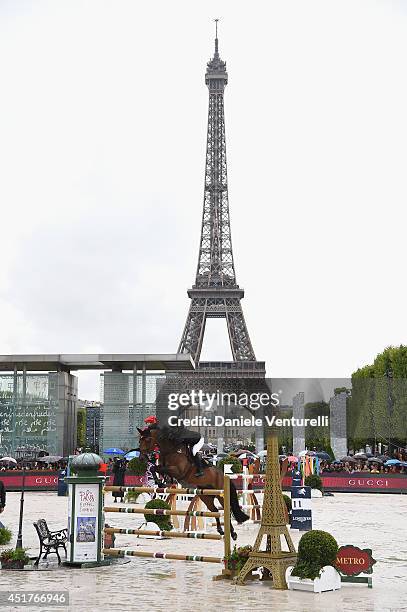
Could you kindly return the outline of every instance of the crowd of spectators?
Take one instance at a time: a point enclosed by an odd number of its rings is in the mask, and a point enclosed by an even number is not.
[[[352,462],[348,461],[344,462],[339,461],[333,462],[322,461],[320,464],[320,472],[321,474],[342,472],[340,473],[377,473],[384,474],[403,473],[407,474],[407,462],[400,462],[400,464],[389,465],[385,465],[383,461],[358,461]]]

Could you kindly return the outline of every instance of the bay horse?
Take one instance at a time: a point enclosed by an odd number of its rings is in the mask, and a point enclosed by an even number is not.
[[[186,488],[213,489],[223,489],[224,483],[224,475],[221,470],[213,466],[203,466],[203,472],[202,476],[196,476],[196,467],[193,460],[188,452],[185,444],[180,440],[166,427],[158,427],[144,430],[137,428],[140,435],[140,452],[145,455],[150,454],[158,445],[160,452],[160,463],[157,467],[157,471],[174,479]],[[230,481],[230,505],[231,511],[238,524],[243,523],[250,518],[240,507],[234,482]],[[214,502],[217,498],[223,509],[224,505],[222,496],[199,495],[199,497],[211,513],[219,511]],[[222,535],[224,534],[219,517],[216,517],[217,532]],[[232,540],[236,540],[237,535],[231,523],[230,527]]]

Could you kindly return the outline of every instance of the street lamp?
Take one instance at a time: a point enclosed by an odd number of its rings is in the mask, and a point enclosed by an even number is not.
[[[20,500],[19,524],[18,535],[16,545],[16,549],[23,549],[22,540],[23,523],[24,507],[24,503],[25,481],[25,477],[26,469],[25,462],[23,459],[22,463],[23,471],[22,480],[22,484]]]
[[[388,386],[387,407],[389,425],[388,448],[389,453],[391,453],[391,436],[392,418],[391,420],[392,414],[393,405],[392,390],[392,383],[391,383],[393,376],[393,371],[389,365],[386,369],[386,375],[388,383],[387,386]]]

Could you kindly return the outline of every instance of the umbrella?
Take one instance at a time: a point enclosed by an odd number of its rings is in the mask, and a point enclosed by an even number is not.
[[[38,463],[39,462],[50,463],[55,463],[61,460],[62,458],[62,456],[46,456],[37,458]]]
[[[206,444],[206,443],[202,445],[201,450],[204,451],[209,451],[213,449],[213,446],[209,444]]]
[[[104,454],[112,454],[125,455],[125,452],[121,449],[113,447],[111,448],[109,448],[103,451]]]
[[[327,460],[328,462],[331,458],[331,457],[327,452],[323,451],[318,451],[316,454],[317,457],[323,460]]]
[[[343,462],[339,460],[336,460],[331,463],[336,464],[340,464]]]
[[[259,451],[258,455],[259,457],[263,457],[267,455],[267,450],[261,450],[263,451]]]
[[[304,451],[300,451],[298,455],[300,457],[307,455],[308,451],[306,450],[302,450]]]
[[[367,459],[367,455],[364,453],[356,453],[354,456],[355,459],[360,459],[365,460]]]
[[[243,454],[248,455],[250,455],[254,457],[257,456],[251,451],[243,449],[240,449],[236,451],[233,454],[239,457],[240,456]]]
[[[287,458],[290,463],[296,462],[298,461],[298,457],[292,455]]]
[[[387,461],[386,461],[385,465],[387,466],[396,465],[400,465],[401,463],[402,462],[396,459],[391,459]]]
[[[356,461],[354,457],[350,456],[346,456],[341,458],[341,462],[354,462]]]
[[[16,459],[9,457],[4,457],[0,459],[1,462],[12,463],[17,463]]]
[[[383,461],[380,458],[376,457],[371,457],[366,460],[370,463],[381,463],[382,465]]]
[[[130,459],[135,458],[140,456],[140,451],[138,450],[131,450],[133,451],[129,451],[125,456],[126,459]]]

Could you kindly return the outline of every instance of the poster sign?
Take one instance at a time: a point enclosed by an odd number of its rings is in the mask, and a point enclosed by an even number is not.
[[[339,548],[335,565],[339,572],[347,576],[355,576],[361,573],[370,574],[373,570],[373,566],[376,562],[376,560],[372,558],[372,549],[360,549],[359,547],[352,545],[347,545]]]
[[[74,552],[72,561],[77,562],[96,561],[98,552],[98,531],[99,527],[98,520],[99,496],[99,484],[77,484],[75,487],[75,524],[72,526],[74,531],[72,541]]]

